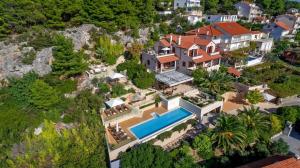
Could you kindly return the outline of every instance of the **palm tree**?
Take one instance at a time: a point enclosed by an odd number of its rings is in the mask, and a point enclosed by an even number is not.
[[[271,128],[271,124],[269,119],[268,116],[261,113],[258,107],[251,106],[250,108],[244,108],[239,115],[239,117],[241,121],[244,125],[247,131],[247,140],[251,143],[258,139],[259,138],[266,138],[267,133],[269,132]]]
[[[246,96],[246,99],[252,104],[256,104],[263,101],[264,99],[263,95],[257,90],[253,90],[255,91],[249,91]]]
[[[218,72],[211,72],[209,75],[209,77],[205,78],[205,80],[201,83],[198,85],[202,88],[204,88],[210,91],[215,94],[221,94],[225,91],[226,91],[231,87],[232,77],[226,73],[217,71]]]
[[[243,149],[245,145],[245,138],[246,140],[245,130],[243,126],[237,118],[236,116],[222,115],[218,118],[215,129],[212,131],[212,135],[211,137],[213,145],[223,150],[224,153],[228,153],[234,149]]]

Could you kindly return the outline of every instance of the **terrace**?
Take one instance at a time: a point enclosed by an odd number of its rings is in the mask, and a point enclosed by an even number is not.
[[[203,107],[208,105],[214,102],[215,102],[215,100],[212,96],[208,94],[203,92],[199,92],[199,93],[193,96],[186,96],[182,97],[183,99],[196,105],[199,107]]]

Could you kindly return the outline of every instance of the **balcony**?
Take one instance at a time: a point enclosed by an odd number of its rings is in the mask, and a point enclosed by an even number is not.
[[[233,38],[232,37],[231,43],[234,43],[246,41],[250,41],[251,40],[251,36],[241,36],[243,37]]]

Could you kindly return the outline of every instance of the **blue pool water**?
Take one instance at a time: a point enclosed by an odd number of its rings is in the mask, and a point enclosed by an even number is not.
[[[179,109],[174,110],[153,118],[141,124],[134,126],[131,129],[130,127],[131,132],[133,132],[138,139],[141,139],[162,129],[170,125],[187,117],[191,115],[192,115],[192,113],[182,108],[177,108]]]

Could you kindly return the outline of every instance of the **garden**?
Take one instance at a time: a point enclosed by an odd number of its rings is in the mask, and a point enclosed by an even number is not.
[[[274,63],[266,62],[266,63],[244,69],[242,77],[239,80],[239,82],[252,85],[261,84],[268,84],[268,85],[274,94],[280,97],[286,97],[295,95],[300,94],[300,73],[297,71],[286,66],[279,62]]]
[[[206,129],[194,138],[187,139],[183,141],[180,147],[174,149],[169,152],[164,151],[160,147],[151,145],[146,143],[132,149],[125,153],[121,154],[121,166],[125,167],[129,166],[138,167],[140,166],[145,167],[163,167],[167,168],[176,167],[184,167],[189,168],[196,167],[207,168],[220,167],[229,168],[238,166],[267,157],[275,155],[287,155],[289,147],[282,139],[275,141],[271,141],[270,137],[282,131],[284,123],[290,117],[295,120],[295,115],[299,121],[299,113],[297,113],[298,107],[294,107],[279,109],[278,114],[274,114],[270,115],[259,111],[259,109],[252,106],[250,109],[241,110],[239,115],[235,116],[226,114],[222,114],[216,121],[216,127],[212,129]],[[161,135],[160,139],[163,139],[172,133],[166,133],[165,135]]]

